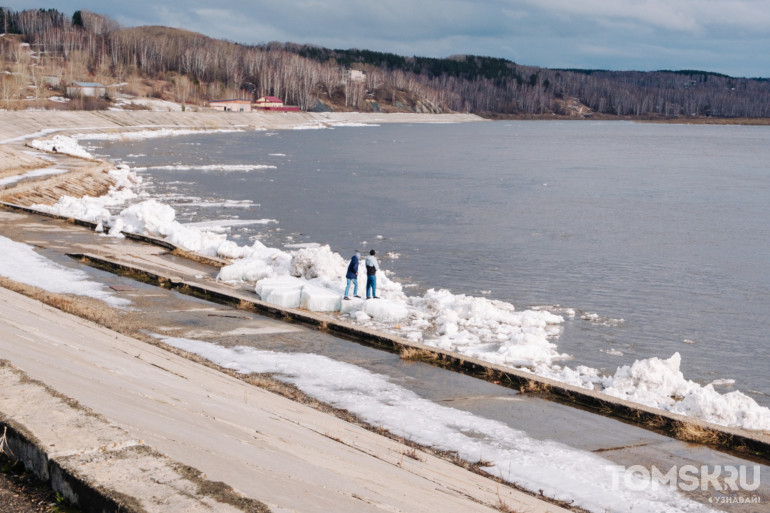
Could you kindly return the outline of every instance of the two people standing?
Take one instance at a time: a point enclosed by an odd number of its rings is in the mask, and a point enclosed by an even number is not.
[[[376,273],[379,269],[378,261],[375,256],[375,250],[371,250],[365,260],[365,264],[367,273],[366,290],[367,299],[376,298]],[[357,251],[351,258],[346,275],[347,283],[343,300],[349,300],[349,292],[351,281],[354,285],[354,289],[353,293],[355,298],[361,298],[358,294],[358,282],[357,277],[360,258],[361,254]]]

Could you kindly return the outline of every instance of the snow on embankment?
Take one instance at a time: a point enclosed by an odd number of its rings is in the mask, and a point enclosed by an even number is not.
[[[556,363],[570,357],[559,352],[554,340],[559,336],[561,316],[542,310],[517,311],[510,303],[431,289],[421,296],[408,296],[387,271],[378,273],[377,294],[383,299],[342,301],[347,261],[324,244],[287,251],[267,247],[257,240],[252,246],[239,246],[222,233],[184,225],[176,221],[174,208],[153,200],[141,201],[113,215],[108,209],[133,198],[128,188],[139,180],[127,167],[114,170],[120,185],[103,198],[63,198],[53,207],[37,206],[42,210],[95,222],[114,237],[124,231],[160,237],[186,250],[235,260],[220,271],[218,279],[229,282],[251,282],[263,301],[289,308],[304,308],[316,311],[338,312],[359,325],[395,334],[410,340],[498,364],[507,366],[675,413],[687,415],[720,425],[770,432],[770,410],[738,391],[720,395],[711,385],[704,386],[683,378],[678,352],[667,360],[651,358],[618,368],[613,376],[602,376],[597,369],[584,366],[572,368]],[[359,267],[359,286],[365,285],[365,266]]]
[[[352,364],[313,354],[266,351],[244,346],[224,347],[204,341],[155,335],[167,344],[199,355],[217,364],[243,374],[256,373],[270,373],[320,400],[351,412],[372,425],[382,427],[397,435],[440,450],[456,452],[459,457],[468,461],[484,460],[486,472],[529,490],[597,512],[628,512],[631,504],[634,512],[702,513],[713,512],[711,508],[688,499],[670,486],[645,486],[643,482],[613,478],[614,463],[591,452],[577,449],[549,440],[537,440],[500,422],[428,400],[380,375]]]
[[[129,305],[131,301],[112,295],[102,284],[90,280],[87,274],[79,270],[64,267],[36,253],[31,246],[0,236],[0,275],[18,282],[34,286],[50,292],[80,295],[96,298],[116,307],[123,307]]]

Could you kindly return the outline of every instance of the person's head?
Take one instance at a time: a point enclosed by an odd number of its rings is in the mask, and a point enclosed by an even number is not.
[[[355,254],[356,257],[360,258],[360,256],[361,256],[359,251],[357,249],[354,254]]]
[[[372,250],[370,250],[369,254],[373,256],[374,256],[376,252],[375,251],[373,248]]]

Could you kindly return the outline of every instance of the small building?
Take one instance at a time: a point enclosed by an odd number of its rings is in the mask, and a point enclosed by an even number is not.
[[[244,112],[252,112],[252,105],[250,100],[232,99],[227,100],[221,100],[209,101],[209,105],[216,110],[221,111]]]
[[[90,82],[79,82],[75,81],[71,85],[67,87],[67,97],[97,97],[101,98],[106,96],[106,88],[103,84]]]
[[[362,70],[351,69],[343,70],[343,78],[345,81],[358,82],[366,82],[366,72]]]
[[[301,109],[296,106],[286,106],[282,100],[273,96],[266,96],[260,98],[254,102],[254,108],[259,110],[272,111],[278,111],[287,112],[298,111]]]

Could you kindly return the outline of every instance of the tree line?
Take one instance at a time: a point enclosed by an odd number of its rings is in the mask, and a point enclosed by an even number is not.
[[[171,94],[178,101],[195,103],[224,98],[255,98],[268,95],[277,96],[305,110],[337,109],[366,110],[409,110],[427,112],[465,112],[509,116],[525,116],[587,114],[643,118],[705,116],[725,118],[770,118],[770,83],[767,79],[734,77],[695,70],[643,72],[544,68],[520,65],[505,59],[460,54],[443,59],[399,55],[360,49],[334,50],[316,46],[274,42],[260,45],[242,45],[183,30],[164,27],[123,28],[106,16],[79,10],[70,17],[54,9],[14,11],[0,7],[0,29],[5,34],[18,34],[36,50],[37,62],[26,62],[28,71],[36,66],[63,69],[71,76],[109,77],[132,84],[140,77],[172,84],[169,90],[155,91],[156,95]],[[26,59],[6,36],[0,42],[0,64],[7,73]],[[362,71],[355,80],[346,77],[345,71],[352,69]]]

